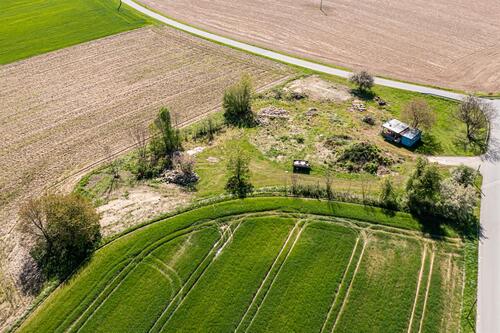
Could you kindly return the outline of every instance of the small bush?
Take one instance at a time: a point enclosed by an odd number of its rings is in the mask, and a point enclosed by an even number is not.
[[[346,169],[351,172],[357,172],[363,170],[370,173],[376,173],[379,166],[389,166],[393,164],[393,162],[390,158],[383,156],[383,155],[379,148],[372,144],[363,142],[357,142],[359,143],[354,143],[344,149],[344,150],[337,159],[337,162]]]
[[[252,103],[252,87],[250,79],[248,76],[244,76],[239,83],[227,89],[224,95],[223,100],[224,118],[227,123],[234,126],[243,127],[253,126],[255,123],[255,117],[252,111],[251,105]]]
[[[367,115],[363,117],[362,120],[365,123],[372,126],[376,124],[375,118],[374,117],[370,115]]]

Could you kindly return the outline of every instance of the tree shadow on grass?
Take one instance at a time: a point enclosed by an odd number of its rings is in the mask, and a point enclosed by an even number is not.
[[[443,152],[443,149],[441,144],[433,134],[429,133],[422,133],[422,139],[417,144],[409,149],[410,151],[426,155],[437,155]]]
[[[351,89],[351,94],[360,99],[364,101],[370,101],[374,99],[376,95],[373,91],[369,90],[355,89]]]

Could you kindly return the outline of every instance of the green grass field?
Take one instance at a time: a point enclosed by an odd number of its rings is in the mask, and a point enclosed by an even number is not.
[[[1,0],[0,6],[0,64],[4,64],[80,43],[140,27],[152,21],[125,6],[118,12],[119,0]]]
[[[460,292],[463,281],[463,247],[459,241],[437,241],[423,237],[417,223],[401,212],[389,218],[382,210],[355,205],[293,198],[263,197],[229,201],[202,207],[153,223],[127,233],[102,247],[83,268],[51,294],[20,327],[21,332],[124,332],[191,332],[195,331],[232,332],[376,332],[406,332],[409,326],[416,333],[421,326],[423,332],[449,332],[449,322],[459,325],[462,300]],[[427,260],[422,255],[425,248]]]

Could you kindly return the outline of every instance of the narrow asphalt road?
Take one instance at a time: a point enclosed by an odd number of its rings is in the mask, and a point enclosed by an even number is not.
[[[490,147],[488,153],[478,158],[437,158],[432,160],[449,165],[465,164],[473,166],[480,166],[483,177],[483,198],[481,208],[481,216],[482,236],[479,247],[479,275],[478,298],[477,333],[500,333],[500,217],[500,163],[497,163],[500,159],[500,100],[492,102],[496,109],[497,116],[491,123]],[[351,72],[338,69],[285,55],[223,37],[183,24],[154,12],[130,0],[123,0],[124,3],[142,13],[168,25],[191,34],[275,60],[320,72],[346,78],[350,76]],[[379,78],[375,78],[375,84],[410,91],[439,96],[456,100],[461,100],[465,95],[443,90]]]

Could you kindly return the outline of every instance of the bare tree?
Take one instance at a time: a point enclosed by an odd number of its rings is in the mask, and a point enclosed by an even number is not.
[[[404,107],[401,115],[403,120],[408,123],[413,127],[416,128],[431,129],[434,124],[436,119],[434,111],[429,105],[425,99],[419,98],[414,98]]]
[[[349,79],[349,80],[357,86],[359,91],[366,91],[370,90],[373,86],[374,84],[374,80],[373,76],[366,71],[362,70],[364,71],[357,72],[351,75]]]
[[[466,135],[469,142],[474,143],[479,141],[481,133],[485,131],[489,125],[489,121],[494,112],[491,104],[487,103],[473,95],[468,95],[461,103],[457,111],[457,116],[466,126]]]
[[[328,169],[325,173],[325,174],[324,178],[325,182],[326,195],[328,200],[333,200],[334,198],[334,194],[332,189],[333,179],[331,170]]]
[[[103,151],[106,157],[106,160],[109,166],[111,174],[113,176],[113,180],[119,178],[119,170],[118,161],[112,152],[110,146],[108,145],[104,145],[103,147]]]

